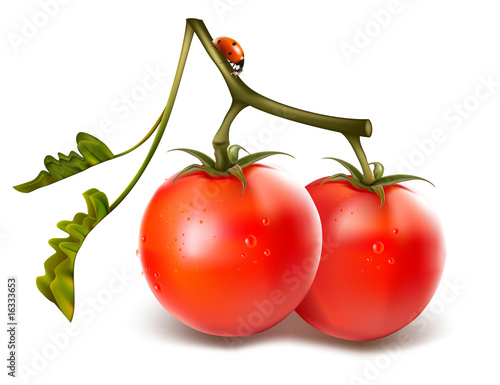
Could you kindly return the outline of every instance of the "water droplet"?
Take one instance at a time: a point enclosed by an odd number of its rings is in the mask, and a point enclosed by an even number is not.
[[[335,218],[335,222],[338,222],[338,220],[339,219]]]
[[[241,271],[241,267],[237,267],[237,270],[240,271]]]
[[[351,212],[351,215],[353,215],[353,212]]]
[[[190,221],[190,217],[187,217],[187,220]]]
[[[393,231],[393,235],[397,236],[399,233],[399,231],[396,227]]]
[[[367,261],[370,262],[372,261],[372,257],[367,257]]]
[[[270,256],[271,255],[271,251],[269,249],[265,249],[267,250],[264,250],[264,255],[266,256]]]
[[[380,265],[377,265],[377,269],[380,269],[381,268]]]
[[[142,237],[142,242],[146,242],[147,241],[147,237],[145,236]]]
[[[148,267],[145,268],[146,271],[150,271],[150,268]]]
[[[203,212],[206,212],[207,210],[208,209],[203,209]]]
[[[136,256],[139,257],[141,256],[138,248],[136,251]]]
[[[190,202],[190,206],[193,206],[193,202]]]
[[[162,290],[163,289],[161,284],[160,283],[156,283],[154,284],[154,288],[157,292],[161,292]]]
[[[366,270],[362,269],[361,268],[361,272],[364,272]]]
[[[342,209],[339,211],[343,212],[345,210]]]
[[[181,213],[184,213],[184,210],[181,210]]]
[[[253,235],[248,235],[245,239],[245,243],[247,247],[252,248],[254,248],[257,244],[257,238]]]
[[[203,220],[200,220],[199,223],[202,224],[203,222]]]
[[[246,253],[242,253],[241,256],[242,258],[246,258],[247,254]]]
[[[384,244],[382,242],[378,241],[373,244],[373,251],[375,254],[379,254],[383,253],[384,249]]]
[[[394,258],[390,258],[388,261],[388,263],[392,265],[392,263],[393,265],[395,261]]]
[[[270,219],[268,218],[264,218],[262,221],[262,222],[264,226],[268,226],[270,223]]]
[[[257,260],[254,260],[253,263],[256,264],[257,264]]]
[[[155,272],[154,275],[154,277],[159,278],[160,276],[159,272]]]
[[[180,251],[182,251],[182,248],[177,249]]]
[[[174,241],[177,241],[178,239],[179,238],[174,238]]]
[[[177,271],[179,270],[175,269],[172,271],[176,274],[179,272]]]

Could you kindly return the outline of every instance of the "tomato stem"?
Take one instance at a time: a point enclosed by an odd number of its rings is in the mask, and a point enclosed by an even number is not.
[[[230,143],[229,138],[229,134],[231,123],[241,110],[243,110],[248,105],[233,99],[232,103],[220,127],[213,140],[213,145],[215,153],[215,168],[219,170],[224,170],[224,171],[233,166],[229,158],[228,152],[228,148]]]
[[[353,119],[341,118],[314,113],[288,106],[270,99],[254,91],[243,82],[240,77],[235,76],[231,74],[232,69],[227,60],[217,48],[213,45],[211,36],[202,20],[194,19],[187,19],[187,24],[191,26],[203,45],[208,54],[223,76],[233,99],[260,110],[279,117],[316,127],[349,135],[355,135],[367,137],[371,136],[372,132],[372,127],[371,122],[367,119]]]
[[[373,184],[376,180],[372,171],[368,163],[366,155],[363,149],[361,144],[360,137],[355,135],[344,135],[351,145],[355,153],[362,168],[363,176],[362,180],[361,180],[364,184],[369,185]]]

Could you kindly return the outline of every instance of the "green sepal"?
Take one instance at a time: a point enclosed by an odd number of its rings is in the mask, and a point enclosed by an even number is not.
[[[232,164],[236,164],[237,161],[239,156],[239,151],[242,150],[249,154],[249,152],[241,146],[237,145],[230,145],[228,149],[228,155],[229,159]]]
[[[254,163],[270,156],[277,155],[286,155],[295,158],[291,155],[283,152],[272,151],[268,151],[266,152],[260,152],[248,155],[238,160],[237,160],[236,164],[240,166],[242,168],[244,168]]]
[[[373,165],[374,165],[374,168],[373,173],[375,180],[378,180],[382,178],[384,171],[384,166],[379,162],[373,162],[368,164]]]
[[[372,186],[376,185],[383,186],[387,186],[407,181],[414,180],[419,180],[424,181],[429,183],[433,186],[435,187],[433,183],[423,178],[415,176],[402,174],[398,174],[396,175],[392,175],[384,177],[381,178],[372,184]]]
[[[181,148],[176,148],[178,149],[173,149],[168,151],[182,151],[187,153],[195,157],[200,160],[205,167],[215,167],[215,161],[207,155],[199,151],[191,149]]]
[[[232,145],[227,148],[229,158],[231,165],[227,170],[219,170],[215,168],[216,162],[207,155],[196,150],[182,148],[170,150],[168,151],[182,151],[196,157],[202,162],[203,166],[195,164],[189,165],[177,174],[173,182],[174,184],[179,176],[188,174],[197,171],[202,171],[212,176],[221,177],[232,175],[236,176],[241,182],[243,186],[242,195],[246,188],[246,179],[242,170],[244,168],[256,162],[273,155],[285,155],[293,157],[292,155],[281,152],[272,151],[250,154],[238,160],[239,151],[242,150],[248,153],[242,146],[236,145]]]
[[[175,182],[179,176],[188,174],[197,171],[201,171],[206,173],[212,176],[223,176],[227,175],[227,173],[223,171],[218,170],[212,167],[205,167],[200,165],[194,164],[192,164],[183,169],[182,171],[178,173],[174,179],[173,183],[176,183]]]
[[[326,182],[339,181],[347,181],[357,188],[367,190],[376,193],[379,197],[381,201],[380,209],[385,202],[385,196],[384,187],[403,182],[413,180],[420,180],[425,181],[434,186],[430,181],[416,176],[401,174],[387,176],[383,177],[384,167],[381,163],[377,162],[368,163],[373,166],[373,174],[375,182],[369,184],[363,183],[363,175],[356,167],[349,163],[338,158],[326,157],[325,159],[331,159],[337,161],[349,170],[352,175],[350,177],[345,174],[336,174],[327,178],[321,182],[321,185]]]
[[[385,194],[384,189],[382,186],[378,185],[371,185],[370,187],[370,191],[372,191],[376,193],[379,197],[381,201],[381,203],[379,207],[379,211],[385,202]]]
[[[66,238],[54,238],[49,240],[49,244],[56,251],[53,255],[47,259],[44,265],[46,275],[37,277],[36,284],[39,290],[45,297],[56,305],[69,321],[73,319],[75,301],[74,288],[74,266],[77,253],[86,237],[90,232],[109,212],[109,205],[108,200],[105,194],[96,189],[91,189],[82,194],[87,205],[88,214],[81,213],[77,213],[74,217],[72,221],[62,221],[58,222],[57,227],[70,235]]]
[[[244,193],[246,186],[246,179],[243,172],[241,167],[237,164],[227,170],[228,173],[235,176],[240,180],[243,185],[242,195]]]
[[[361,182],[345,174],[336,174],[324,180],[321,184],[328,182],[341,181],[346,181],[350,183],[355,187],[359,189],[369,190],[368,189],[366,185],[365,185]]]
[[[76,136],[77,147],[81,155],[72,150],[68,156],[58,152],[58,160],[50,155],[45,157],[44,162],[47,171],[42,170],[36,178],[28,182],[14,186],[17,191],[27,193],[67,178],[105,161],[115,158],[115,156],[107,146],[101,141],[95,137],[89,134],[81,132]]]
[[[359,181],[362,181],[363,177],[362,173],[353,165],[343,160],[336,158],[330,157],[326,157],[322,159],[329,159],[337,161],[339,163],[345,167],[351,174],[353,178]]]

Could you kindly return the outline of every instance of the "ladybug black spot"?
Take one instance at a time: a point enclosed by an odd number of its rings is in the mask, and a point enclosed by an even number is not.
[[[228,55],[232,55],[232,52],[228,52]]]
[[[219,39],[217,42],[217,44],[220,44],[221,40]]]
[[[236,46],[236,42],[234,42],[233,41],[232,46]]]

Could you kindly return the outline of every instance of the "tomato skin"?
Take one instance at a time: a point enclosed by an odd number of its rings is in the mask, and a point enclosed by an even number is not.
[[[379,211],[380,199],[375,193],[358,189],[345,181],[321,183],[325,178],[310,183],[306,188],[314,200],[322,221],[324,246],[319,268],[311,289],[296,311],[304,320],[317,329],[332,336],[344,339],[360,341],[377,339],[393,333],[405,326],[420,314],[431,299],[440,281],[445,263],[445,248],[442,230],[437,217],[426,200],[414,190],[397,184],[385,187],[386,201]]]
[[[214,177],[199,171],[179,177],[173,185],[174,176],[165,181],[154,194],[143,215],[139,238],[139,251],[145,277],[156,298],[168,312],[189,326],[204,333],[223,336],[240,336],[258,333],[278,323],[294,310],[307,293],[318,267],[321,250],[321,223],[313,202],[306,190],[288,173],[275,167],[256,164],[243,169],[248,184],[242,195],[242,183],[234,176],[226,178]]]

